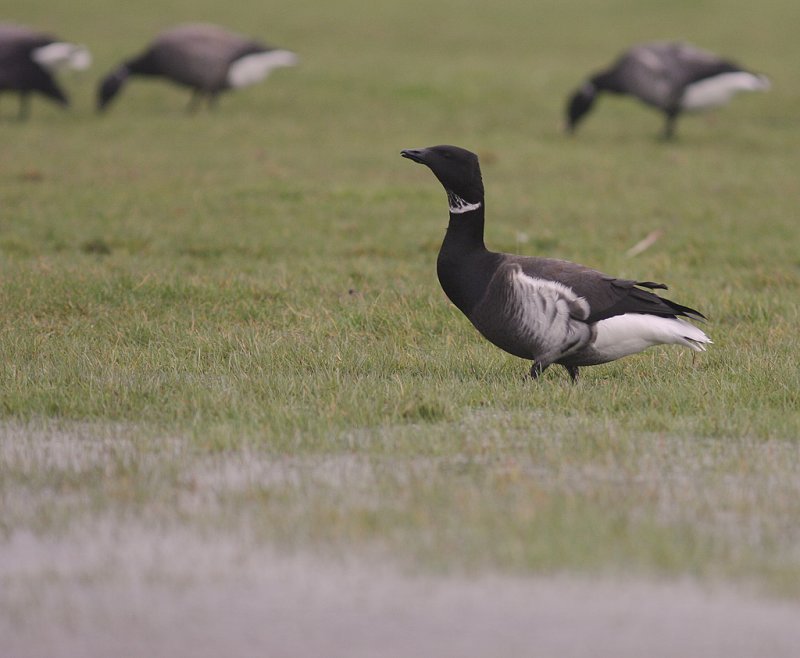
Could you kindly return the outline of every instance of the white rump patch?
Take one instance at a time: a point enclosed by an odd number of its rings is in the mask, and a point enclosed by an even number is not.
[[[695,351],[705,351],[707,345],[712,343],[711,339],[697,327],[680,318],[672,318],[643,314],[627,313],[596,322],[596,338],[592,346],[593,350],[606,361],[611,361],[622,357],[640,352],[652,346],[662,344],[679,344]]]
[[[751,73],[741,71],[725,73],[701,80],[687,86],[681,101],[681,107],[685,110],[702,110],[720,106],[729,102],[733,96],[742,91],[766,91],[771,87],[770,82],[765,76],[755,75]]]
[[[73,44],[65,42],[55,42],[36,49],[32,52],[32,59],[40,65],[52,71],[63,68],[69,68],[75,70],[85,70],[89,68],[92,62],[91,54],[85,46]]]
[[[231,88],[241,88],[255,84],[266,78],[274,69],[294,66],[298,63],[299,59],[295,53],[287,50],[273,50],[271,51],[247,55],[233,62],[228,70],[227,81]]]
[[[448,198],[449,209],[452,214],[461,214],[479,209],[483,204],[480,202],[470,203],[449,190],[446,190]]]

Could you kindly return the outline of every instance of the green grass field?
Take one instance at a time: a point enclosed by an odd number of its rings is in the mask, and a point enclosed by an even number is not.
[[[0,502],[0,543],[25,529],[47,539],[103,519],[252,539],[283,551],[379,555],[417,569],[526,573],[631,574],[754,582],[766,590],[800,600],[800,232],[799,201],[800,101],[796,3],[527,1],[271,2],[72,3],[8,0],[4,14],[90,46],[96,61],[87,75],[60,77],[75,103],[68,113],[35,99],[29,123],[15,122],[16,97],[0,96]],[[671,298],[705,312],[714,346],[703,356],[664,347],[608,365],[585,369],[577,387],[555,368],[535,384],[522,378],[529,366],[485,343],[440,291],[434,261],[448,216],[443,192],[429,172],[400,158],[400,148],[455,143],[480,153],[487,192],[487,243],[492,249],[573,259],[619,276],[668,282]],[[603,99],[574,140],[559,133],[566,94],[628,44],[656,38],[682,38],[735,58],[773,78],[771,93],[741,97],[715,115],[683,118],[674,144],[658,141],[662,117],[629,99]],[[188,92],[162,82],[133,80],[104,117],[92,113],[95,81],[166,25],[189,19],[215,21],[298,52],[301,66],[276,72],[265,84],[223,97],[216,111],[185,115]],[[662,239],[634,258],[625,251],[658,228]]]

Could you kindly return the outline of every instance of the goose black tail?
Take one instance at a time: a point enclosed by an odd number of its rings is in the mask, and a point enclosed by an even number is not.
[[[676,316],[683,316],[700,321],[705,321],[708,319],[702,313],[690,307],[682,305],[665,298],[660,299],[674,311]]]

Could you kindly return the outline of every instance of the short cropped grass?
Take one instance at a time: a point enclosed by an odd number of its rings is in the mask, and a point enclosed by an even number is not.
[[[12,0],[5,14],[91,46],[96,62],[89,76],[61,76],[75,103],[68,114],[35,99],[29,123],[15,122],[16,99],[0,97],[0,414],[1,532],[59,533],[88,518],[135,518],[235,534],[246,531],[287,550],[378,551],[423,568],[657,573],[754,580],[800,598],[800,341],[800,231],[797,172],[800,138],[796,2],[781,0],[753,5],[639,2],[318,2],[176,2],[156,6],[90,1],[72,5]],[[429,171],[399,158],[400,148],[455,142],[481,154],[487,194],[487,243],[494,249],[569,258],[621,276],[667,282],[673,299],[704,311],[714,346],[704,355],[664,348],[584,371],[577,387],[555,368],[536,383],[525,380],[527,365],[484,342],[439,290],[433,265],[447,219],[444,195]],[[660,143],[661,117],[630,100],[604,98],[573,140],[558,132],[566,94],[630,42],[680,37],[733,57],[772,76],[774,91],[737,99],[717,115],[681,119],[676,143]],[[95,80],[167,24],[190,19],[213,20],[299,52],[302,63],[257,87],[224,97],[216,111],[185,115],[188,93],[160,82],[132,80],[105,116],[92,113]],[[625,251],[656,229],[662,238],[636,258]]]

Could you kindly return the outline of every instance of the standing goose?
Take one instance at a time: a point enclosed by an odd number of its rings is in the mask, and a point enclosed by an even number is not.
[[[674,123],[681,112],[706,110],[727,104],[733,96],[742,91],[766,91],[771,85],[765,76],[746,71],[734,63],[686,43],[674,42],[655,42],[636,46],[621,55],[611,67],[590,77],[569,99],[567,107],[567,130],[572,132],[593,106],[598,94],[602,92],[631,95],[664,112],[666,116],[664,137],[668,139],[674,137]]]
[[[552,363],[564,366],[573,381],[577,380],[579,367],[606,363],[659,344],[679,344],[696,351],[704,351],[711,341],[704,332],[681,318],[705,319],[702,314],[643,289],[666,289],[665,284],[619,279],[569,261],[490,252],[484,245],[484,191],[478,158],[474,153],[455,146],[441,145],[428,148],[402,150],[401,156],[429,167],[446,190],[449,206],[449,225],[437,259],[438,278],[445,293],[485,338],[510,354],[533,361],[530,374],[535,379]]]
[[[194,110],[205,96],[211,106],[220,92],[251,85],[261,81],[275,68],[292,66],[297,63],[297,56],[290,51],[273,48],[247,37],[210,24],[186,24],[164,31],[155,38],[143,53],[123,63],[104,78],[99,85],[97,102],[98,110],[104,110],[131,75],[162,77],[194,90],[188,109]]]
[[[60,68],[70,68],[82,71],[91,65],[91,57],[86,47],[61,41],[50,35],[38,32],[30,28],[14,24],[0,23],[0,92],[7,90],[20,92],[19,120],[28,118],[30,111],[30,93],[37,92],[63,106],[69,105],[68,98],[55,81],[52,73]]]

